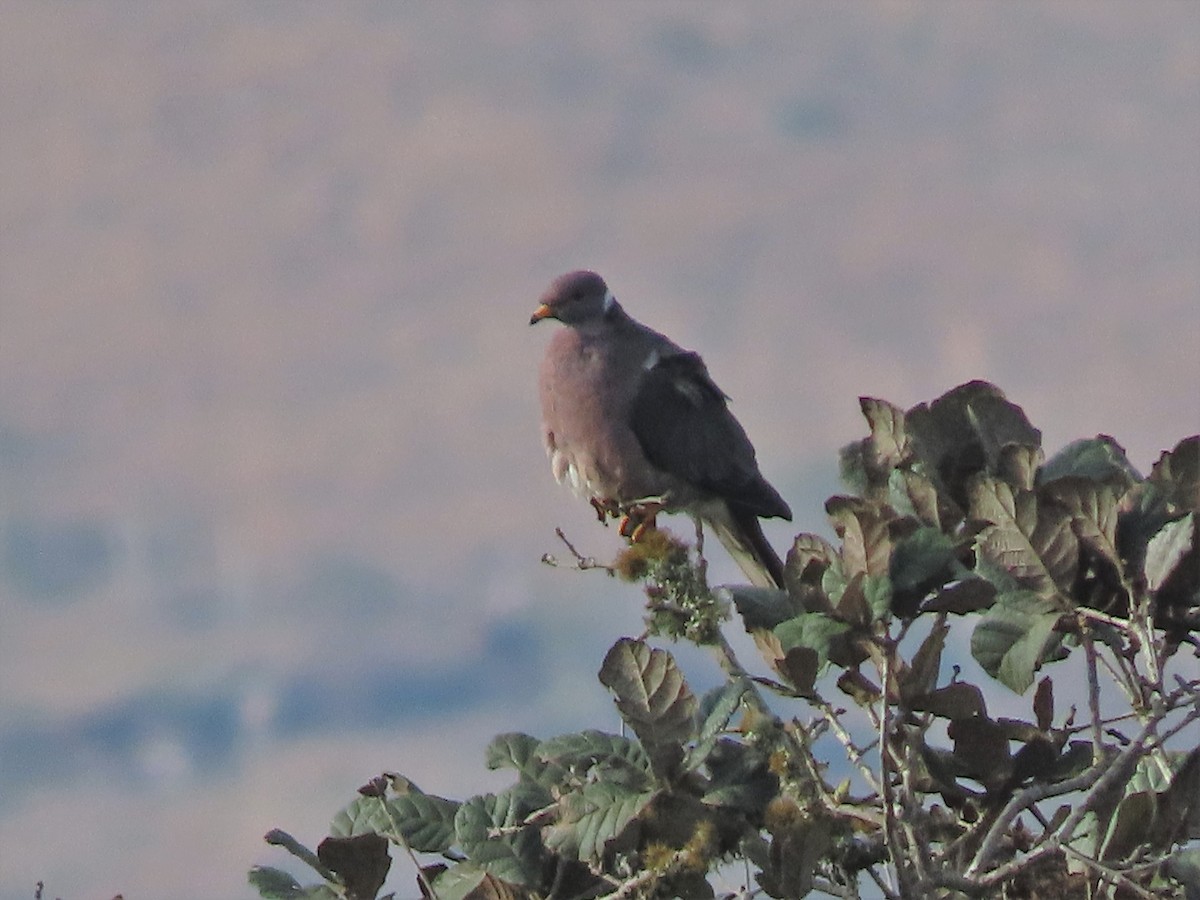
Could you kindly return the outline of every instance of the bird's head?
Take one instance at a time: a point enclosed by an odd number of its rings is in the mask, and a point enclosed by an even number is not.
[[[577,325],[602,319],[611,311],[615,303],[615,298],[602,278],[593,271],[579,270],[562,275],[554,280],[540,298],[539,303],[530,320],[531,325],[548,318],[556,319],[568,325]]]

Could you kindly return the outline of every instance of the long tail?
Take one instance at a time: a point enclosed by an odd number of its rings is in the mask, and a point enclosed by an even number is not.
[[[753,585],[766,588],[784,588],[784,566],[783,562],[765,537],[758,517],[751,512],[730,507],[726,504],[720,514],[706,516],[705,520],[730,555]]]

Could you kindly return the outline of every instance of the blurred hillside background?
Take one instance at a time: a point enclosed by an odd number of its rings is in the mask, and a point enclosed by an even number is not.
[[[1196,2],[752,3],[52,2],[8,0],[0,15],[0,900],[28,900],[40,878],[51,897],[246,898],[245,871],[253,862],[286,862],[260,841],[276,825],[314,844],[357,786],[384,769],[400,770],[427,790],[457,796],[489,785],[482,749],[496,731],[523,729],[542,736],[617,721],[594,673],[611,641],[642,628],[636,589],[539,563],[560,524],[585,553],[610,554],[618,540],[552,480],[539,443],[534,378],[551,326],[526,327],[536,297],[554,274],[583,265],[601,270],[630,313],[703,353],[798,521],[769,530],[782,548],[795,531],[824,529],[821,502],[836,489],[836,449],[864,433],[855,398],[866,393],[911,406],[973,377],[995,380],[1044,432],[1049,451],[1077,437],[1114,434],[1140,470],[1200,423],[1200,11]],[[715,580],[739,576],[714,548]],[[703,687],[707,660],[695,656],[687,671]]]

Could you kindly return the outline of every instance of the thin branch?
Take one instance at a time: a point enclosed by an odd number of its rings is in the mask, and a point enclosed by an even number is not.
[[[865,752],[855,745],[851,736],[842,724],[831,704],[822,697],[816,695],[808,701],[819,710],[835,735],[842,744],[851,760],[857,767],[871,789],[882,796],[882,788],[873,771],[865,760]]]
[[[1088,700],[1093,747],[1092,754],[1093,764],[1097,764],[1103,755],[1102,719],[1100,709],[1100,690],[1097,672],[1097,653],[1090,626],[1086,618],[1082,617],[1078,621],[1079,629],[1085,653],[1088,688]]]
[[[663,864],[650,869],[645,869],[623,882],[618,883],[617,890],[603,896],[598,900],[629,900],[640,895],[640,890],[676,873],[694,861],[694,854],[685,848],[674,851],[671,857]]]
[[[887,900],[902,900],[901,896],[892,889],[884,880],[880,875],[875,866],[871,865],[865,870],[869,876],[879,888]]]
[[[615,575],[615,567],[598,562],[594,557],[586,556],[579,552],[567,537],[561,527],[555,527],[555,534],[566,547],[575,560],[575,568],[582,571],[597,569],[604,571],[611,576]],[[556,568],[559,564],[556,557],[549,553],[545,553],[541,558],[542,563]]]
[[[1071,779],[1054,783],[1036,783],[1014,795],[993,821],[979,849],[963,874],[968,878],[972,877],[991,861],[1013,821],[1023,811],[1034,803],[1049,797],[1090,789],[1102,779],[1106,772],[1113,770],[1102,762]],[[1026,859],[1036,855],[1031,853]]]
[[[849,900],[858,896],[857,891],[850,887],[838,885],[826,879],[814,875],[812,886],[815,889],[831,896],[840,897]]]
[[[1067,845],[1062,845],[1060,849],[1065,853],[1099,874],[1103,880],[1118,884],[1134,893],[1139,897],[1154,900],[1156,895],[1144,889],[1123,872],[1107,866]],[[1159,860],[1156,865],[1162,864]]]
[[[425,874],[419,861],[404,834],[392,808],[388,804],[385,797],[381,795],[376,798],[393,831],[392,838],[401,845],[415,868],[418,879],[423,889],[432,900],[439,900],[437,892]]]
[[[1169,729],[1151,744],[1150,749],[1165,749],[1165,744],[1168,740],[1193,722],[1200,718],[1200,706],[1196,706],[1178,723]],[[1171,706],[1164,715],[1168,714],[1183,705],[1178,703]],[[1190,697],[1189,702],[1195,703],[1195,697]]]
[[[916,827],[918,816],[925,819],[925,810],[916,798],[913,780],[917,769],[917,740],[924,741],[924,728],[919,735],[904,734],[905,761],[901,771],[901,807],[904,812],[902,824],[908,836],[911,847],[915,852],[914,861],[918,880],[923,881],[934,865],[929,851],[930,841],[925,838],[925,834],[917,834]]]
[[[693,520],[695,529],[695,551],[700,578],[701,582],[707,586],[707,570],[708,562],[704,554],[704,531],[702,519],[696,516]]]
[[[1151,686],[1159,693],[1163,692],[1162,668],[1158,656],[1158,648],[1153,630],[1152,619],[1152,602],[1148,593],[1142,592],[1139,596],[1135,607],[1130,610],[1130,621],[1141,645],[1150,677]]]
[[[1111,661],[1108,655],[1097,652],[1097,660],[1108,672],[1113,682],[1119,686],[1129,702],[1131,708],[1136,715],[1145,707],[1140,691],[1137,686],[1136,673],[1131,673],[1125,660],[1113,653]]]
[[[826,809],[836,817],[854,819],[860,822],[868,822],[881,829],[884,825],[883,817],[874,810],[859,805],[842,803],[829,791],[828,786],[822,777],[813,756],[807,734],[803,725],[794,720],[784,728],[800,748],[800,757],[804,764],[808,775]]]
[[[892,728],[891,703],[888,698],[893,694],[891,682],[892,675],[891,668],[894,645],[885,640],[883,644],[883,656],[881,666],[881,693],[882,710],[879,732],[880,778],[883,794],[885,822],[885,832],[893,865],[902,895],[911,897],[914,887],[911,883],[911,876],[905,864],[905,852],[896,818],[896,803],[891,774],[896,762],[889,748],[889,741]]]
[[[738,659],[734,650],[721,631],[717,629],[715,638],[710,644],[706,645],[713,653],[720,667],[728,677],[739,679],[743,679],[751,684],[751,689],[756,705],[763,711],[772,716],[764,700],[752,684],[756,679],[750,676]]]
[[[1131,631],[1131,625],[1129,619],[1115,616],[1087,607],[1081,606],[1076,608],[1075,612],[1084,618],[1090,620],[1103,623],[1122,631]]]
[[[1109,763],[1090,790],[1088,796],[1074,811],[1064,824],[1060,833],[1062,843],[1066,844],[1073,836],[1075,830],[1088,812],[1095,808],[1100,799],[1126,780],[1137,760],[1144,755],[1146,745],[1155,735],[1155,730],[1163,718],[1175,709],[1182,698],[1181,691],[1168,696],[1150,716],[1141,733]],[[1200,716],[1200,708],[1195,708],[1179,724],[1165,735],[1158,738],[1158,745]]]
[[[1135,713],[1130,712],[1124,714],[1101,719],[1100,726],[1107,726],[1137,718]],[[1067,727],[1063,727],[1059,730],[1069,736],[1092,730],[1092,722],[1081,725],[1075,725]]]

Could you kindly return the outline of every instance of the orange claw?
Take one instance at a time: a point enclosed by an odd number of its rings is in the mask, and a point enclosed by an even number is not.
[[[623,537],[627,537],[631,543],[638,543],[642,538],[647,530],[652,530],[656,528],[656,515],[665,508],[665,504],[655,501],[646,501],[631,506],[626,510],[619,526],[619,534]]]
[[[610,517],[616,518],[619,514],[619,508],[616,502],[610,499],[601,499],[593,496],[589,501],[595,510],[599,521],[604,522]]]

